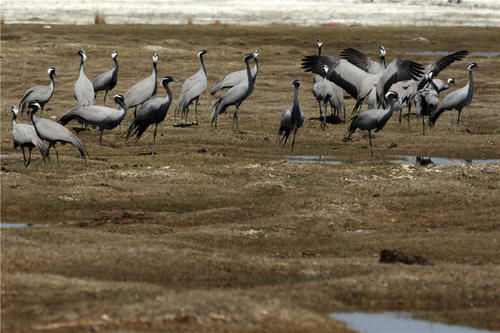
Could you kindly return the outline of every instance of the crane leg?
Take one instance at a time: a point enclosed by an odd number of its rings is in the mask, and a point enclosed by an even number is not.
[[[371,138],[371,130],[367,131],[369,132],[369,141],[370,147],[371,157],[373,157],[372,141]]]
[[[402,116],[402,112],[403,112],[401,108],[399,115],[399,128],[401,131]]]
[[[195,108],[195,122],[196,126],[198,124],[197,113],[197,109],[199,97],[197,99],[196,97]]]
[[[322,112],[321,101],[318,100],[318,105],[320,114],[320,118],[321,124],[320,126],[322,130],[323,129],[322,116]]]
[[[293,132],[294,130],[293,134],[292,145],[291,152],[293,152],[295,142],[295,138],[297,130],[297,127],[294,127]]]
[[[454,118],[455,118],[455,109],[452,110],[451,125],[454,133],[456,133]]]
[[[58,152],[55,146],[55,145],[54,143],[53,147],[56,153],[56,157],[58,165],[59,168],[60,166],[60,164],[58,156]]]
[[[157,124],[159,123],[155,123],[154,137],[153,141],[152,150],[152,156],[154,159],[155,152],[154,154],[155,142],[157,131]]]
[[[29,165],[31,161],[32,148],[30,145],[28,148],[28,159],[26,167],[29,166]]]
[[[458,128],[460,124],[460,119],[462,110],[458,110],[457,124],[456,122],[457,128]]]
[[[325,109],[323,114],[322,123],[322,130],[324,131],[326,127],[326,117],[328,105],[328,102],[327,102],[323,105],[325,105]]]
[[[407,121],[408,125],[408,130],[410,133],[410,122],[411,106],[411,100],[408,106],[408,117]]]
[[[101,129],[100,134],[99,142],[100,146],[100,160],[103,160],[102,155],[102,136],[103,132]]]
[[[106,103],[106,98],[108,91],[108,90],[105,91],[104,100],[104,106]]]
[[[233,124],[232,125],[234,131],[234,125],[236,122],[236,130],[239,130],[238,119],[238,117],[239,105],[236,106],[236,111],[234,113],[233,120]]]
[[[23,154],[23,162],[26,169],[28,165],[27,162],[25,154],[25,150],[24,146],[21,146],[21,147]]]

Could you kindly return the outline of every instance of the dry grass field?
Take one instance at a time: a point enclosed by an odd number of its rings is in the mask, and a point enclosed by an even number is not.
[[[283,150],[275,141],[282,110],[293,102],[292,78],[301,77],[300,102],[307,118],[297,137],[294,155],[336,155],[348,160],[369,160],[368,134],[356,131],[351,142],[342,142],[347,124],[332,124],[322,133],[312,92],[312,75],[299,69],[302,56],[316,53],[315,39],[322,38],[325,54],[338,55],[343,47],[355,47],[375,57],[381,44],[388,50],[388,60],[403,56],[426,65],[440,56],[406,54],[417,51],[443,51],[498,52],[500,29],[333,26],[329,27],[190,25],[183,26],[115,25],[71,26],[1,25],[1,222],[24,222],[48,226],[1,230],[1,332],[122,332],[151,331],[180,332],[353,332],[327,315],[337,311],[410,311],[422,318],[489,329],[500,329],[500,163],[453,166],[412,166],[383,162],[388,155],[432,156],[467,159],[500,159],[499,58],[474,55],[445,69],[439,78],[454,77],[458,88],[467,83],[467,62],[476,61],[474,103],[463,111],[463,122],[455,135],[450,129],[449,113],[444,114],[430,135],[422,136],[420,123],[412,117],[410,127],[399,128],[397,113],[374,139],[375,162],[336,165],[292,162],[289,145]],[[173,108],[158,130],[156,159],[151,159],[152,128],[136,143],[122,137],[134,114],[130,110],[121,128],[103,132],[103,161],[99,161],[99,132],[93,129],[78,133],[91,157],[84,163],[73,146],[60,147],[61,168],[54,159],[43,165],[35,150],[31,167],[24,168],[21,154],[12,147],[10,106],[17,104],[28,87],[48,84],[47,68],[56,67],[56,88],[43,116],[58,119],[76,104],[72,94],[80,59],[74,52],[82,48],[89,54],[85,70],[89,79],[112,67],[111,50],[119,50],[119,81],[111,95],[125,92],[131,85],[150,74],[152,51],[159,52],[158,77],[170,75],[181,81],[200,69],[196,54],[202,47],[210,51],[205,57],[210,87],[220,76],[244,66],[242,56],[259,48],[261,66],[253,95],[241,105],[240,133],[231,130],[232,112],[220,117],[217,130],[208,123],[214,98],[206,92],[200,99],[200,126],[174,127]],[[427,258],[433,265],[379,264],[382,249],[395,249]],[[171,84],[176,104],[181,84]],[[355,102],[346,98],[348,115]],[[17,121],[29,122],[25,114]],[[81,127],[71,122],[67,128]],[[96,100],[102,105],[102,93]]]

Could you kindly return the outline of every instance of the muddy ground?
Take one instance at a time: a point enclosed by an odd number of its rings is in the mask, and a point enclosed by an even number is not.
[[[350,142],[341,141],[347,125],[331,122],[323,133],[320,128],[317,106],[312,95],[312,76],[300,69],[300,57],[316,53],[315,39],[322,38],[326,54],[338,55],[343,47],[356,47],[376,57],[379,44],[386,46],[389,61],[396,57],[407,57],[427,65],[438,56],[405,54],[417,51],[445,51],[498,52],[499,29],[334,26],[301,28],[290,26],[245,27],[220,25],[200,26],[73,26],[3,25],[1,39],[1,221],[44,224],[48,226],[1,230],[1,327],[4,332],[172,331],[215,332],[261,331],[276,332],[351,332],[343,324],[327,317],[333,311],[410,311],[423,318],[481,328],[500,329],[500,163],[453,166],[412,166],[382,161],[392,155],[432,156],[468,159],[499,159],[500,115],[498,106],[500,58],[474,55],[445,69],[439,78],[454,77],[458,88],[466,84],[468,61],[478,62],[474,74],[476,86],[472,105],[463,111],[463,121],[456,134],[451,131],[448,112],[440,119],[430,135],[422,136],[420,122],[411,117],[410,128],[398,125],[397,113],[374,138],[375,162],[334,165],[291,162],[289,146],[282,148],[275,142],[281,111],[293,102],[290,81],[299,76],[303,81],[299,99],[307,117],[303,128],[299,129],[294,155],[337,155],[348,160],[369,160],[368,135],[357,131]],[[150,74],[152,51],[159,52],[158,76],[171,75],[182,81],[200,68],[195,53],[205,47],[209,52],[205,57],[210,87],[223,74],[243,67],[242,55],[259,48],[261,68],[253,95],[241,106],[240,133],[231,130],[232,112],[221,116],[216,130],[208,123],[211,105],[217,100],[207,93],[200,98],[199,126],[174,127],[173,108],[158,130],[157,157],[151,159],[152,128],[136,143],[122,137],[133,115],[130,111],[120,129],[104,132],[103,162],[98,160],[98,131],[88,130],[79,133],[90,155],[86,165],[72,146],[60,147],[61,167],[54,160],[40,164],[40,155],[34,151],[32,165],[25,170],[20,154],[12,148],[10,106],[17,104],[28,87],[48,84],[47,67],[56,67],[56,91],[43,116],[57,119],[74,106],[73,85],[78,73],[79,57],[73,53],[82,48],[89,54],[85,70],[90,79],[112,67],[111,50],[119,50],[120,71],[118,84],[111,94],[124,93],[131,85]],[[378,260],[382,249],[393,249],[425,258],[427,265],[381,264]],[[172,85],[175,103],[181,84]],[[354,105],[352,99],[345,99],[349,111]],[[29,122],[24,114],[18,122]],[[73,122],[67,128],[81,127]],[[96,99],[102,104],[102,92]]]

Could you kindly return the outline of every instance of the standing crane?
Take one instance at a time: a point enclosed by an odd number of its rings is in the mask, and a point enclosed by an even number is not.
[[[467,66],[469,76],[469,80],[467,84],[463,87],[459,89],[452,92],[446,96],[438,106],[434,112],[430,115],[429,120],[429,124],[432,128],[439,117],[442,113],[448,110],[452,110],[452,126],[454,131],[456,131],[454,124],[454,117],[455,111],[458,111],[457,124],[458,128],[461,113],[464,107],[471,105],[473,94],[473,80],[472,69],[478,66],[474,61]]]
[[[41,111],[51,98],[54,92],[55,83],[54,79],[56,75],[55,67],[50,67],[48,70],[49,77],[51,82],[48,86],[36,86],[31,88],[26,91],[21,100],[19,104],[19,108],[21,109],[21,114],[23,114],[25,109],[26,109],[31,101],[38,101],[41,107]]]
[[[117,84],[119,65],[117,59],[118,51],[114,50],[111,54],[111,56],[114,62],[114,68],[97,76],[92,83],[93,85],[95,96],[100,91],[105,91],[104,98],[104,104],[106,104],[106,97],[109,91],[113,89]]]
[[[157,94],[157,71],[158,53],[154,52],[152,57],[153,61],[153,69],[152,74],[141,81],[137,83],[127,90],[124,96],[124,102],[127,110],[131,108],[135,107],[134,116],[135,116],[137,109],[138,105],[142,104],[153,96]]]
[[[247,79],[234,86],[230,89],[214,104],[212,108],[211,119],[211,124],[214,124],[217,128],[217,119],[220,114],[225,112],[225,111],[229,106],[234,105],[237,107],[234,113],[232,126],[234,130],[234,125],[236,122],[236,128],[239,129],[238,124],[238,116],[239,108],[242,102],[252,93],[254,80],[252,79],[249,61],[253,58],[253,54],[246,54],[243,59],[246,65],[247,75]]]
[[[134,119],[131,123],[127,131],[127,139],[131,136],[135,135],[135,142],[139,139],[151,124],[155,124],[154,135],[152,149],[152,158],[155,154],[154,152],[157,129],[158,124],[164,120],[167,114],[169,108],[172,102],[172,93],[168,85],[171,82],[179,82],[170,76],[165,76],[161,82],[166,90],[166,96],[154,98],[149,100],[144,103]]]
[[[186,123],[189,111],[189,107],[194,100],[195,102],[195,124],[198,124],[197,114],[197,110],[199,99],[202,93],[203,94],[207,87],[207,77],[203,57],[209,51],[203,49],[198,52],[198,57],[200,61],[200,67],[199,71],[190,77],[185,80],[182,86],[176,111],[180,110],[182,115],[184,116],[184,123]]]
[[[95,96],[92,81],[89,80],[84,71],[84,66],[87,56],[84,50],[80,50],[75,53],[81,55],[81,60],[80,64],[79,75],[74,85],[74,96],[77,101],[79,106],[86,106],[93,105]]]
[[[18,109],[16,106],[12,106],[11,110],[12,112],[12,133],[14,144],[14,148],[21,147],[23,153],[24,165],[26,168],[29,166],[31,159],[31,153],[33,148],[36,147],[40,152],[42,156],[44,161],[48,150],[47,144],[42,140],[38,136],[35,130],[34,126],[26,124],[17,124]],[[26,159],[25,148],[28,148],[28,157]]]
[[[294,79],[291,83],[295,88],[294,93],[293,104],[282,112],[280,126],[278,133],[278,138],[281,143],[282,141],[283,147],[287,143],[290,133],[293,131],[292,147],[291,150],[293,152],[296,134],[298,129],[303,125],[304,121],[304,111],[300,108],[298,99],[299,93],[300,83],[300,79]]]

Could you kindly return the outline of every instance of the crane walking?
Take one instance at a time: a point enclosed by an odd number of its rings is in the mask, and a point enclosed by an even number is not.
[[[64,145],[69,143],[78,149],[82,158],[86,161],[86,151],[84,146],[80,139],[63,126],[55,122],[48,119],[35,117],[35,113],[42,109],[40,105],[37,101],[33,101],[28,105],[31,110],[30,117],[37,134],[42,140],[47,141],[49,144],[45,157],[49,157],[50,148],[53,147],[56,153],[58,167],[60,166],[59,155],[55,145],[59,143]]]
[[[371,131],[375,129],[375,132],[378,132],[383,129],[383,128],[392,115],[394,110],[394,103],[398,97],[397,93],[390,91],[384,97],[389,101],[389,108],[386,110],[375,109],[371,109],[367,110],[352,118],[345,140],[349,140],[356,129],[367,130],[369,134],[370,152],[373,157],[373,152],[371,136]]]

